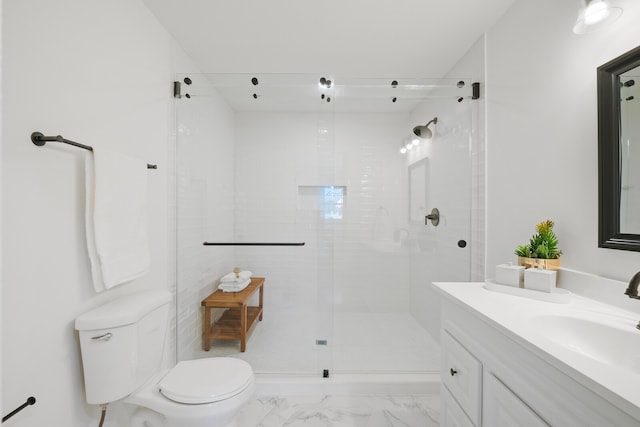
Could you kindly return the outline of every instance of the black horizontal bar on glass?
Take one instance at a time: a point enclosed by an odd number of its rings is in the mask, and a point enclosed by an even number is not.
[[[304,246],[306,242],[203,242],[203,245],[208,246]]]

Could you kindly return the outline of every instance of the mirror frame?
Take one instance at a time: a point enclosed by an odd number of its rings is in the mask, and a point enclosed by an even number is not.
[[[619,142],[620,128],[620,116],[619,75],[640,65],[640,45],[597,68],[598,108],[598,198],[599,202],[598,211],[598,247],[634,251],[640,251],[640,234],[632,234],[620,233],[621,172],[620,167],[620,146]]]

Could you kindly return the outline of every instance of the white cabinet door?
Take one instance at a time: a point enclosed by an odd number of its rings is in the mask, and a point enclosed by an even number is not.
[[[469,352],[451,335],[445,330],[442,336],[442,354],[441,377],[444,384],[475,426],[480,426],[481,414],[482,370],[482,364]]]
[[[442,386],[441,389],[441,410],[440,427],[474,427],[473,423],[472,423],[449,392],[446,387]]]
[[[486,374],[484,380],[483,407],[483,426],[492,427],[550,427],[544,421],[498,379],[493,374]]]

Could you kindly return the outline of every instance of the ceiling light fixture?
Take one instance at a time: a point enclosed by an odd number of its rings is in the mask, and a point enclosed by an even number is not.
[[[576,34],[583,34],[597,30],[613,22],[621,16],[622,12],[622,8],[618,7],[613,7],[610,5],[608,0],[585,0],[579,11],[577,20],[573,28],[573,32]]]

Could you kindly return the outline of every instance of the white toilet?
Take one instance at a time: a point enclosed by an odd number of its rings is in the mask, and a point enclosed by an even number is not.
[[[163,291],[144,291],[117,299],[84,314],[76,319],[75,328],[79,331],[87,402],[91,404],[103,404],[120,401],[133,406],[134,410],[131,419],[131,427],[234,427],[237,411],[250,399],[254,389],[254,375],[250,365],[243,360],[223,357],[209,358],[179,362],[173,369],[161,371],[161,365],[168,322],[168,317],[171,295]]]

